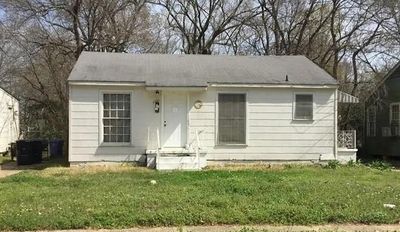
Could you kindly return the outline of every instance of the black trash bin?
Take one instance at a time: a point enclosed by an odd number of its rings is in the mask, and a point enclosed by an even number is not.
[[[32,151],[32,147],[30,142],[26,140],[20,140],[16,141],[16,150],[17,164],[20,165],[29,165],[34,163],[34,161],[32,155],[31,156]]]
[[[51,159],[52,158],[62,157],[63,153],[63,140],[59,139],[54,139],[49,141],[50,155]]]
[[[31,140],[30,143],[31,143],[32,151],[32,158],[34,163],[41,163],[42,161],[42,150],[43,152],[42,140]]]
[[[17,164],[20,165],[28,165],[42,162],[42,144],[40,140],[18,140],[16,143],[16,150]]]

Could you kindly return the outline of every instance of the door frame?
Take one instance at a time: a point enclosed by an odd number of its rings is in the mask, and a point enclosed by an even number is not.
[[[166,104],[165,95],[166,95],[170,92],[174,93],[178,92],[179,94],[179,91],[161,91],[161,96],[160,103],[161,107],[160,128],[160,133],[161,149],[168,148],[170,148],[171,147],[164,147],[165,141],[164,134],[164,130],[165,110],[165,102]],[[189,138],[189,110],[190,112],[189,103],[190,98],[189,96],[189,92],[185,91],[182,91],[182,97],[186,97],[185,106],[184,108],[185,110],[186,123],[185,121],[186,129],[186,131],[185,142],[182,147],[177,147],[176,148],[181,148],[186,148],[188,144]]]

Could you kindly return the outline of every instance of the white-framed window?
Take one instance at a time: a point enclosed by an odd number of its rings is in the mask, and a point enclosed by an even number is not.
[[[102,135],[102,140],[104,144],[129,144],[131,141],[131,93],[121,93],[103,92],[102,95]]]
[[[295,93],[294,96],[294,106],[293,119],[296,120],[313,120],[313,105],[314,107],[313,94],[311,93]]]
[[[372,105],[367,108],[367,116],[366,114],[367,120],[367,136],[371,137],[376,136],[376,106]]]
[[[246,145],[246,93],[219,93],[218,96],[218,145]]]

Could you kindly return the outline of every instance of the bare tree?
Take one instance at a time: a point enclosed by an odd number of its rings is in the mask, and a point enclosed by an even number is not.
[[[227,31],[236,29],[247,20],[253,17],[253,10],[249,1],[243,0],[202,0],[196,1],[174,0],[160,0],[151,2],[162,7],[166,12],[168,22],[172,30],[176,30],[180,33],[183,50],[184,53],[197,54],[195,53],[206,54],[211,54],[213,45],[225,43],[227,39],[226,36]]]
[[[0,0],[0,6],[6,9],[3,19],[10,24],[17,23],[20,27],[8,35],[13,37],[11,45],[14,51],[19,51],[18,56],[4,55],[9,59],[19,56],[20,62],[8,79],[13,79],[25,111],[22,120],[26,127],[37,124],[38,119],[45,121],[47,136],[60,136],[66,139],[68,134],[68,94],[66,80],[76,60],[82,51],[137,52],[145,51],[151,47],[154,41],[150,25],[150,15],[147,7],[143,1],[117,0],[75,0],[71,1],[63,0]]]

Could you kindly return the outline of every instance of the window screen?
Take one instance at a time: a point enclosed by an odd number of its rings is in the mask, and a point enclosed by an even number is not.
[[[130,94],[104,94],[103,97],[103,141],[110,143],[129,143],[131,138],[131,121],[130,114],[131,110],[130,107],[130,103],[131,99]]]
[[[245,94],[218,94],[218,140],[219,144],[246,144],[246,128],[246,98]]]
[[[294,119],[307,120],[312,120],[313,118],[313,95],[311,94],[296,94],[295,97],[295,108]]]

